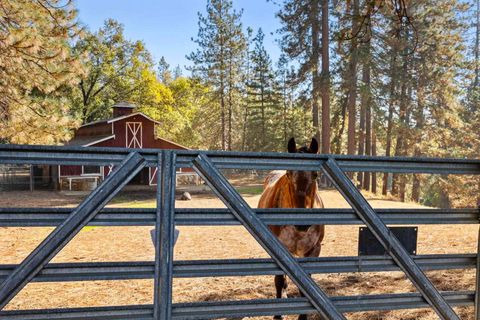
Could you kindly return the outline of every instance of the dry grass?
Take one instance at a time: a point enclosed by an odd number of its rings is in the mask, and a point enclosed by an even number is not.
[[[153,282],[149,280],[130,281],[104,281],[61,283],[37,283],[29,285],[8,305],[8,309],[18,309],[139,304],[152,303]],[[150,227],[99,227],[84,230],[55,258],[53,262],[124,261],[154,260],[154,250],[150,237]],[[267,257],[266,253],[242,227],[179,227],[180,235],[175,251],[175,260]],[[174,279],[174,301],[179,302],[263,298],[274,298],[273,277],[232,277],[223,278]],[[331,295],[347,295],[410,292],[416,291],[400,272],[384,273],[314,275],[315,280]],[[467,253],[476,252],[477,226],[419,226],[418,253]],[[30,253],[52,228],[0,228],[0,263],[18,263]],[[328,226],[321,256],[357,255],[358,226]],[[81,197],[66,197],[58,194],[38,192],[34,193],[1,193],[0,206],[71,206],[80,201]],[[427,274],[440,290],[474,290],[474,271],[441,271]],[[348,314],[348,319],[438,319],[429,309],[408,311],[360,313]],[[177,207],[224,207],[219,200],[209,195],[194,195],[194,201],[176,203]],[[333,191],[322,191],[322,197],[327,207],[349,207],[339,194]],[[405,204],[383,199],[375,199],[370,201],[374,207],[419,207],[413,203]],[[133,203],[128,206],[154,206],[152,199],[145,198]],[[462,319],[473,319],[471,308],[463,308],[459,310]],[[259,196],[251,194],[244,196],[250,205],[256,206]],[[298,295],[298,290],[291,284],[288,291],[291,296]],[[117,201],[114,206],[126,206]]]

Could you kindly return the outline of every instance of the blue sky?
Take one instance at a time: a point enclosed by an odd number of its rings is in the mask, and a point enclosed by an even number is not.
[[[198,28],[197,12],[205,13],[206,0],[76,0],[80,20],[91,30],[97,30],[107,18],[112,18],[124,24],[126,37],[131,40],[143,40],[156,61],[163,55],[167,61],[171,66],[179,65],[183,68],[190,63],[184,56],[195,49],[195,44],[191,41],[191,37],[196,37]],[[238,9],[243,8],[244,12],[242,21],[245,29],[248,25],[256,31],[260,26],[266,34],[265,45],[274,62],[278,58],[280,51],[275,41],[275,31],[280,25],[274,13],[279,9],[276,5],[265,0],[234,0],[234,7]]]

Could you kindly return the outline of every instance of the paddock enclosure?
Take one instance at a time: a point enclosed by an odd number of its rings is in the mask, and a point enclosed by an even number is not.
[[[443,228],[469,225],[460,229],[478,230],[478,209],[373,208],[353,184],[346,173],[355,171],[442,174],[480,174],[480,161],[459,159],[393,158],[324,155],[186,151],[136,149],[22,146],[0,145],[0,164],[71,165],[91,165],[114,166],[115,170],[87,197],[75,208],[0,208],[0,227],[30,229],[34,227],[56,227],[21,263],[0,265],[0,319],[185,319],[236,318],[282,314],[316,313],[327,319],[345,319],[345,315],[365,311],[432,308],[440,319],[459,319],[457,307],[474,307],[467,316],[478,320],[478,280],[469,291],[438,291],[442,279],[428,277],[425,272],[436,270],[464,270],[478,274],[478,252],[418,255],[409,255],[385,225],[439,225]],[[265,170],[276,169],[309,170],[324,171],[352,208],[298,209],[253,209],[221,173],[224,168]],[[12,310],[8,305],[29,282],[108,281],[140,280],[153,280],[153,304]],[[294,259],[268,230],[267,225],[290,224],[299,225],[322,224],[341,227],[368,226],[387,252],[386,256],[344,256]],[[155,226],[157,240],[154,261],[76,262],[49,263],[86,225],[129,227]],[[268,276],[286,273],[307,298],[270,299],[260,298],[222,301],[172,302],[174,279],[187,279],[198,285],[198,279],[212,279],[231,277],[240,291],[252,276]],[[245,229],[271,258],[214,259],[174,260],[173,231],[176,225],[185,233],[187,227],[197,226],[227,228]],[[384,294],[335,295],[336,290],[314,280],[318,274],[341,274],[361,273],[364,280],[381,283],[380,273],[400,270],[412,283],[416,292]],[[175,208],[175,171],[180,168],[193,167],[228,208]],[[160,173],[156,208],[103,208],[140,170],[146,167],[157,168]],[[273,291],[273,280],[268,288],[257,289]],[[475,239],[468,248],[477,248]],[[443,243],[439,241],[436,246],[441,247]]]

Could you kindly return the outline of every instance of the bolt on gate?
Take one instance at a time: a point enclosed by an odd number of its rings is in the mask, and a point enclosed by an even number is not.
[[[479,209],[373,209],[344,172],[356,171],[404,173],[451,174],[480,174],[480,161],[463,159],[402,158],[327,155],[136,149],[2,145],[0,149],[0,164],[61,165],[82,165],[115,166],[115,170],[76,208],[0,208],[0,227],[28,227],[55,226],[54,231],[19,265],[0,265],[0,310],[4,308],[27,283],[31,282],[154,279],[154,300],[152,305],[0,311],[1,320],[25,319],[202,319],[291,314],[317,313],[326,319],[345,319],[343,313],[350,312],[420,308],[431,307],[441,319],[460,319],[451,307],[475,305],[475,319],[480,319],[479,278],[479,253],[410,256],[386,225],[423,224],[479,224]],[[252,209],[222,174],[220,168],[265,170],[281,169],[323,171],[350,204],[353,209]],[[156,255],[153,262],[52,263],[48,262],[86,225],[99,226],[155,226]],[[269,230],[267,225],[309,225],[314,224],[347,225],[367,225],[389,256],[294,258]],[[287,274],[306,298],[260,299],[238,301],[172,303],[172,278],[261,275],[272,275]],[[173,261],[174,225],[243,225],[273,259],[205,260]],[[419,293],[385,294],[350,296],[329,296],[311,279],[310,274],[327,273],[395,271],[403,271],[417,289]],[[228,209],[175,209],[175,180],[176,168],[193,167],[225,204]],[[131,209],[103,208],[143,167],[158,167],[157,209]],[[424,274],[426,270],[475,269],[477,276],[475,291],[438,291]]]

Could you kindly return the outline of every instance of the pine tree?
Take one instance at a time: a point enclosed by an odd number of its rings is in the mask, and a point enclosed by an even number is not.
[[[321,148],[323,154],[327,154],[330,153],[331,138],[330,129],[330,57],[329,52],[330,48],[329,17],[329,0],[322,0],[322,42],[321,41],[322,48],[322,71],[321,75],[322,81],[321,85],[322,107],[322,125]]]
[[[240,93],[241,68],[246,47],[245,38],[242,29],[241,19],[242,13],[233,9],[232,0],[208,0],[206,9],[207,15],[198,14],[199,18],[199,29],[197,39],[193,40],[199,48],[186,57],[194,64],[190,69],[194,76],[198,77],[212,88],[212,100],[220,104],[219,116],[222,127],[215,129],[221,136],[221,150],[231,150],[233,146],[233,134],[234,118],[240,107],[239,99]],[[212,115],[217,115],[217,110],[212,110]]]
[[[290,97],[291,87],[290,80],[291,74],[289,68],[288,61],[285,55],[281,55],[277,64],[277,73],[276,71],[277,80],[281,97],[282,115],[282,126],[283,140],[282,142],[284,146],[288,144],[287,143],[289,138],[288,133],[288,120],[289,108],[291,105],[291,101]]]
[[[173,80],[172,71],[171,73],[170,66],[163,55],[159,60],[158,65],[158,76],[162,83],[167,84]]]
[[[264,33],[260,28],[252,42],[254,46],[250,55],[251,59],[251,81],[247,84],[248,90],[249,127],[248,131],[250,150],[260,151],[265,150],[272,150],[276,149],[276,137],[275,132],[279,123],[281,120],[278,105],[277,86],[271,59],[264,46]]]
[[[347,105],[346,108],[348,112],[348,117],[347,154],[355,154],[356,122],[356,109],[357,87],[357,74],[358,52],[358,38],[360,26],[360,21],[359,0],[353,0],[351,19],[351,32],[350,36],[349,61],[347,85],[347,97],[346,101]]]
[[[328,93],[322,92],[328,85],[328,73],[326,72],[328,65],[328,60],[325,56],[325,69],[323,73],[324,80],[322,82],[321,63],[320,56],[322,52],[321,45],[321,37],[322,25],[321,14],[326,10],[322,6],[321,1],[315,0],[285,0],[282,4],[282,8],[277,14],[282,24],[282,26],[279,31],[282,36],[280,42],[282,50],[288,58],[294,60],[298,63],[297,76],[296,82],[301,83],[311,83],[312,124],[315,130],[315,135],[319,141],[322,141],[320,136],[319,113],[319,103],[322,96],[326,99]],[[329,134],[330,126],[322,129],[325,131],[325,139],[329,139]],[[328,104],[323,104],[325,113],[329,111]],[[325,17],[325,24],[328,25],[328,14]],[[331,116],[328,114],[323,114],[322,119]],[[323,44],[327,43],[326,37]],[[328,121],[325,119],[325,125]],[[324,52],[329,49],[325,48]]]
[[[242,135],[242,139],[241,150],[246,152],[247,148],[247,136],[248,124],[250,120],[249,115],[248,90],[248,85],[251,81],[252,76],[251,57],[252,46],[253,36],[253,29],[250,27],[248,27],[246,36],[247,48],[245,58],[244,70],[243,75],[243,83],[245,83],[244,89],[242,93],[243,105],[243,112]]]
[[[73,1],[63,1],[61,5],[55,0],[2,0],[0,7],[0,139],[4,142],[38,144],[57,144],[67,139],[70,134],[70,129],[76,126],[76,122],[70,115],[70,107],[67,99],[63,98],[63,91],[74,86],[79,75],[83,73],[80,56],[73,53],[68,43],[79,36],[80,30],[77,24],[76,12]]]

